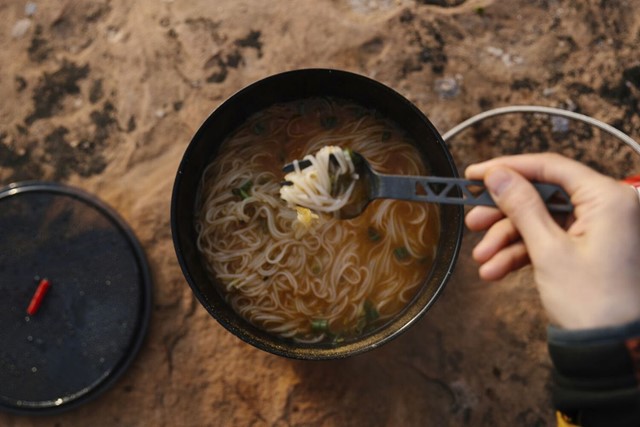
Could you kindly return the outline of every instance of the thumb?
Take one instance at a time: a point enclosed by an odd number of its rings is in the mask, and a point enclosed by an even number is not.
[[[562,232],[561,228],[554,221],[538,193],[531,183],[521,175],[512,169],[498,166],[487,171],[484,180],[486,186],[499,209],[509,218],[520,234],[529,251],[533,252],[542,243],[558,237]]]

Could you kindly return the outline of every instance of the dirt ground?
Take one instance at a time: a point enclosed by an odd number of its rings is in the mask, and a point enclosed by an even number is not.
[[[455,273],[441,299],[423,319],[400,338],[372,352],[348,360],[316,363],[288,360],[252,348],[221,328],[196,301],[179,269],[171,239],[169,207],[173,179],[182,154],[201,121],[227,97],[253,81],[281,71],[310,67],[340,68],[367,75],[395,88],[416,104],[442,132],[474,114],[497,106],[532,104],[565,108],[599,118],[640,140],[640,17],[637,0],[455,0],[319,0],[315,1],[177,0],[22,1],[8,0],[0,3],[0,76],[0,185],[28,179],[52,180],[77,186],[94,193],[116,209],[129,223],[142,242],[152,268],[155,292],[151,327],[143,349],[129,371],[106,394],[84,406],[61,415],[35,418],[0,414],[1,426],[462,426],[544,426],[554,423],[550,403],[550,367],[545,344],[545,319],[527,268],[496,284],[481,283],[469,252],[480,236],[467,232]],[[509,152],[558,151],[617,177],[640,172],[640,158],[622,144],[585,126],[534,115],[501,117],[487,121],[449,142],[460,170],[470,163]],[[442,92],[446,82],[455,89]]]

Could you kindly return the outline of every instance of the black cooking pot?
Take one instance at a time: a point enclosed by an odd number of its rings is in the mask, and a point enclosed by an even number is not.
[[[194,222],[199,184],[205,168],[216,155],[221,143],[251,115],[274,104],[314,97],[334,97],[349,100],[368,108],[372,108],[393,121],[413,139],[433,175],[451,177],[458,176],[455,164],[440,135],[426,117],[408,100],[385,85],[363,76],[343,71],[324,69],[304,69],[277,74],[254,83],[232,96],[210,115],[199,129],[188,146],[178,170],[174,186],[171,207],[171,224],[174,243],[178,259],[186,279],[200,302],[218,322],[239,338],[259,348],[278,355],[303,359],[331,359],[351,356],[377,347],[397,336],[420,318],[431,306],[442,291],[454,267],[462,237],[463,221],[463,210],[461,206],[441,205],[441,232],[435,260],[431,272],[416,296],[396,318],[381,328],[355,341],[337,345],[327,344],[302,344],[278,338],[255,327],[235,313],[218,292],[216,284],[207,273],[203,259],[197,249]]]

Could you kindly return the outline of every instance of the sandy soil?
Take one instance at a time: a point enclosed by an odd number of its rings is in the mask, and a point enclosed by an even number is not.
[[[640,18],[637,0],[517,0],[506,2],[487,0],[337,0],[299,1],[197,0],[186,2],[167,0],[121,0],[34,2],[8,0],[0,5],[3,26],[0,32],[0,185],[33,178],[69,183],[95,193],[121,213],[139,236],[151,264],[156,287],[152,323],[144,348],[127,374],[100,399],[60,416],[30,418],[0,414],[0,426],[264,426],[507,426],[544,426],[552,423],[549,388],[550,366],[545,347],[545,324],[528,269],[494,285],[480,282],[469,252],[479,236],[467,232],[457,269],[441,300],[418,324],[400,338],[373,352],[343,361],[316,363],[287,360],[256,350],[228,333],[196,302],[179,269],[172,246],[169,223],[170,193],[177,165],[190,138],[209,112],[241,87],[273,73],[301,67],[330,67],[350,70],[375,78],[408,96],[442,132],[475,113],[494,107],[526,103],[566,108],[600,118],[640,140],[640,63],[636,57],[640,38]],[[640,171],[640,158],[620,143],[587,127],[533,115],[525,117],[508,116],[482,123],[449,143],[460,169],[472,162],[506,153],[557,150],[617,177]],[[442,79],[455,79],[458,90],[441,94]]]

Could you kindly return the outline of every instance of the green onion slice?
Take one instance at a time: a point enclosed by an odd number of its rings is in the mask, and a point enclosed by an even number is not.
[[[331,129],[336,127],[338,121],[336,116],[326,116],[321,119],[321,124],[324,129]]]
[[[252,129],[254,133],[254,134],[259,135],[263,134],[266,129],[266,126],[261,122],[257,122],[253,125]]]
[[[251,180],[247,180],[241,187],[232,189],[232,193],[237,196],[241,197],[243,201],[249,197],[250,197],[249,192],[253,184]]]
[[[395,255],[397,259],[401,261],[406,259],[409,257],[409,253],[406,247],[402,246],[401,247],[395,248],[394,251],[394,255]]]
[[[378,242],[381,238],[381,236],[380,234],[374,227],[368,227],[367,231],[368,239],[374,242]]]
[[[312,319],[311,322],[311,327],[312,331],[317,332],[327,332],[328,330],[328,320],[326,319]]]
[[[367,323],[371,323],[379,318],[379,313],[376,308],[374,304],[370,301],[369,300],[365,300],[364,307],[365,317],[367,321]]]

